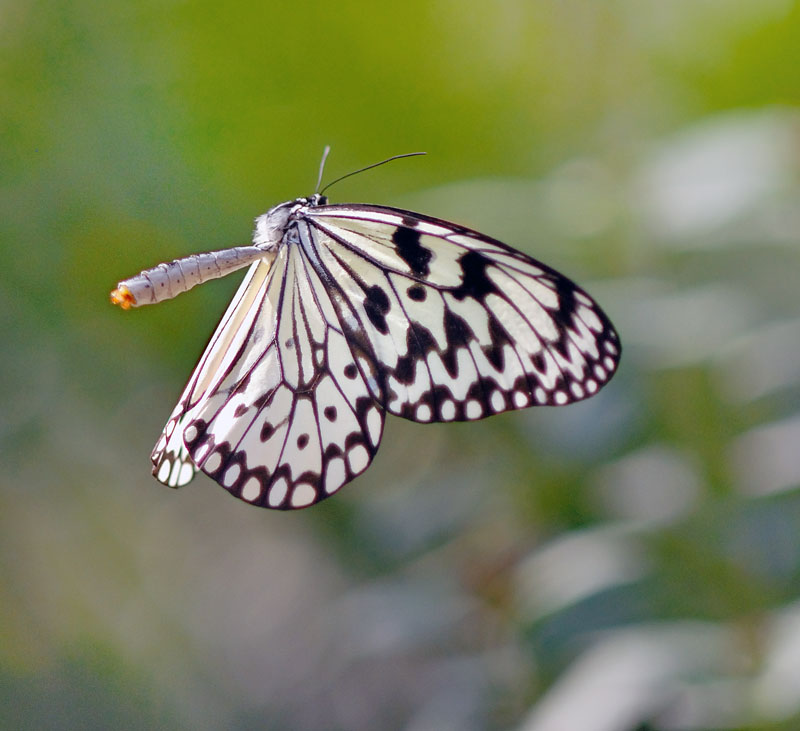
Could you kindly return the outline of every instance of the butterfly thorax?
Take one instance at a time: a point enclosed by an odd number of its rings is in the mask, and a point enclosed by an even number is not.
[[[286,238],[292,226],[292,222],[302,217],[304,211],[308,208],[327,204],[327,198],[318,192],[309,197],[302,197],[276,205],[267,212],[256,218],[253,236],[253,244],[265,251],[275,251]]]

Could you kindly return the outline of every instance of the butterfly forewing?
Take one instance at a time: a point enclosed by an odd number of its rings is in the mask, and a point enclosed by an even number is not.
[[[358,316],[357,321],[341,323],[350,338],[367,342],[381,377],[373,394],[389,412],[417,421],[473,420],[506,410],[536,405],[563,405],[591,396],[614,373],[619,355],[618,337],[611,324],[590,297],[571,281],[537,261],[479,233],[415,213],[381,207],[343,205],[312,208],[307,215],[323,264],[330,270],[345,299]]]

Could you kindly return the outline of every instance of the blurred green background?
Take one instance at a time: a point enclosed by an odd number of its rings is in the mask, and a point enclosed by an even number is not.
[[[0,724],[3,728],[342,729],[589,731],[800,728],[800,135],[800,4],[786,0],[511,0],[494,3],[408,0],[401,4],[20,0],[0,5],[0,333]],[[149,453],[238,279],[234,274],[160,306],[125,314],[106,299],[117,280],[175,256],[248,242],[253,218],[278,202],[312,192],[323,145],[331,144],[328,179],[393,154],[423,149],[430,154],[348,179],[329,191],[332,199],[402,206],[461,222],[506,241],[574,277],[599,300],[620,331],[625,349],[620,372],[597,398],[563,409],[532,409],[472,424],[421,426],[390,418],[375,464],[333,500],[291,515],[247,507],[203,476],[180,492],[163,488],[150,477]]]

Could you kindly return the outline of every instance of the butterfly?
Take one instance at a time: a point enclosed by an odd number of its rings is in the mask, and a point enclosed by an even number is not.
[[[619,362],[622,347],[614,327],[595,301],[577,285],[546,265],[490,237],[454,223],[402,209],[368,204],[330,204],[324,193],[332,183],[313,195],[281,203],[256,219],[252,245],[194,255],[163,264],[117,284],[110,300],[124,309],[163,301],[207,280],[250,266],[248,271],[194,370],[152,453],[153,474],[171,488],[187,484],[199,470],[247,503],[274,509],[301,509],[328,498],[368,467],[379,448],[387,412],[420,423],[478,420],[501,412],[539,405],[562,406],[590,397],[609,381]],[[391,158],[354,172],[365,170],[411,153]]]

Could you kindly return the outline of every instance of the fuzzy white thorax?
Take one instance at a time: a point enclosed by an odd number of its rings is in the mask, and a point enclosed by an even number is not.
[[[253,245],[266,251],[271,251],[277,249],[282,240],[291,216],[303,204],[302,199],[297,201],[291,201],[277,205],[264,214],[258,216],[255,220],[255,228],[253,234]]]

